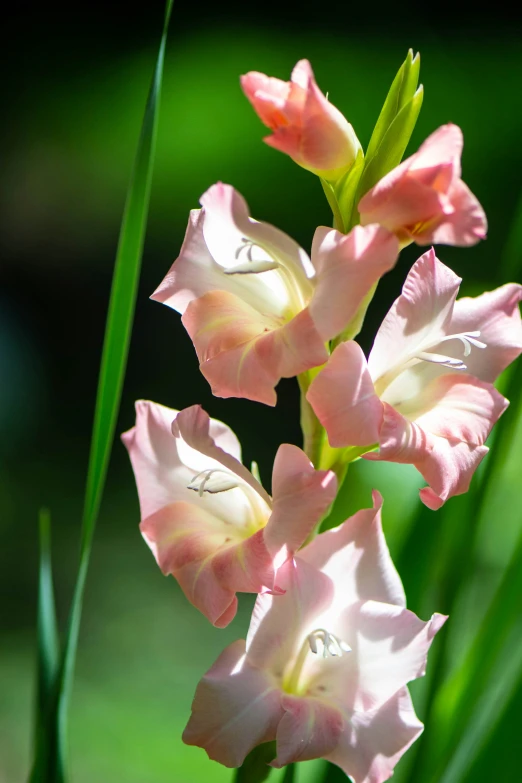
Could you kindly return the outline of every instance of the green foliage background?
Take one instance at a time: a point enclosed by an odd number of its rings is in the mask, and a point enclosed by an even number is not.
[[[160,12],[154,37],[133,35],[130,45],[66,48],[60,63],[61,36],[36,42],[30,63],[21,63],[18,88],[8,92],[9,122],[5,137],[2,283],[0,290],[0,554],[1,621],[0,634],[0,783],[23,780],[29,773],[34,670],[37,569],[37,510],[43,503],[52,509],[54,566],[59,619],[63,627],[77,567],[81,507],[100,350],[121,213],[161,25]],[[243,443],[246,460],[256,458],[268,487],[273,456],[280,441],[299,442],[298,393],[294,381],[283,382],[275,411],[250,402],[213,399],[198,371],[194,351],[175,313],[147,299],[180,249],[188,213],[204,190],[217,179],[234,184],[246,198],[255,217],[275,223],[309,248],[314,228],[331,220],[318,180],[260,142],[264,130],[238,87],[238,74],[254,69],[286,78],[298,58],[309,57],[321,87],[350,120],[366,146],[392,78],[410,46],[420,50],[425,99],[409,152],[444,121],[458,122],[465,134],[464,178],[485,206],[490,222],[489,240],[470,250],[439,247],[438,256],[464,278],[463,294],[475,294],[506,281],[503,269],[521,280],[521,245],[513,240],[508,261],[502,261],[521,190],[522,97],[519,88],[522,59],[515,36],[491,36],[486,27],[476,35],[433,37],[424,28],[392,35],[333,26],[327,34],[237,22],[198,30],[177,28],[175,7],[167,58],[150,218],[129,366],[118,431],[133,426],[133,400],[142,396],[178,408],[197,402],[233,427]],[[252,599],[243,596],[238,617],[226,630],[218,631],[186,603],[173,580],[163,578],[138,533],[138,507],[132,474],[122,447],[116,442],[95,542],[87,588],[70,722],[73,782],[114,781],[121,783],[228,781],[231,773],[180,741],[196,682],[224,646],[245,633]],[[446,564],[469,575],[448,624],[449,672],[459,670],[521,532],[522,417],[510,414],[509,435],[479,510],[455,498],[444,515],[421,510],[417,495],[421,480],[409,467],[361,462],[352,467],[338,507],[341,517],[368,503],[372,486],[384,492],[384,528],[406,586],[410,607],[426,619],[433,610],[445,611]],[[522,707],[522,686],[519,670],[522,597],[518,586],[509,609],[514,619],[499,661],[487,675],[489,696],[473,710],[479,729],[452,737],[449,742],[473,763],[450,768],[436,783],[481,783],[493,777],[516,781],[519,767],[517,717]],[[419,250],[407,248],[396,270],[381,283],[360,337],[366,348]],[[322,761],[298,765],[297,783],[316,780]],[[486,647],[500,635],[502,616],[496,613],[485,637]],[[395,779],[405,781],[416,756],[412,751],[398,767]],[[455,530],[477,531],[473,549],[458,541]],[[411,689],[422,717],[426,682]],[[443,724],[447,707],[443,703],[434,719]],[[434,783],[423,771],[418,780]]]

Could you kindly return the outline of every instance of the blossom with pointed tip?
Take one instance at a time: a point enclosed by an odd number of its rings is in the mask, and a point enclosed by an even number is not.
[[[192,210],[181,254],[151,298],[166,304],[181,313],[183,323],[194,343],[202,372],[217,397],[243,397],[270,405],[276,402],[275,386],[282,377],[292,377],[325,362],[329,356],[324,344],[339,334],[353,318],[365,296],[385,272],[393,267],[398,257],[398,242],[393,234],[378,226],[356,227],[348,236],[322,226],[315,231],[311,258],[288,236],[271,225],[253,220],[241,195],[230,186],[219,183],[210,188],[201,198],[203,210]]]
[[[237,607],[236,592],[279,591],[278,569],[304,541],[321,519],[336,495],[336,479],[332,472],[314,470],[304,452],[292,445],[284,444],[279,447],[274,463],[271,498],[242,462],[240,445],[235,435],[225,424],[211,418],[197,405],[178,412],[149,401],[137,401],[136,406],[136,425],[121,437],[129,453],[137,484],[142,519],[140,529],[164,574],[173,574],[187,597],[215,626],[224,627],[234,618]]]
[[[432,248],[416,262],[408,274],[401,296],[396,300],[380,327],[367,363],[359,344],[352,341],[340,344],[333,353],[328,363],[311,384],[307,397],[328,435],[332,447],[379,445],[379,451],[365,454],[364,458],[414,464],[429,484],[419,492],[422,500],[430,509],[438,509],[449,497],[466,492],[474,471],[489,449],[484,444],[495,422],[509,403],[492,385],[498,375],[522,352],[522,327],[519,304],[522,299],[522,286],[510,283],[475,298],[456,299],[461,280],[446,266],[439,261]]]
[[[485,238],[487,230],[486,216],[479,202],[460,178],[463,141],[462,131],[456,125],[448,124],[441,127],[429,136],[416,153],[386,175],[362,198],[358,206],[362,225],[378,223],[396,233],[403,246],[413,241],[420,245],[438,243],[461,246],[470,246]]]
[[[204,747],[210,758],[232,768],[241,765],[247,753],[260,743],[276,740],[277,755],[272,765],[278,767],[294,762],[324,757],[340,767],[357,783],[382,783],[391,776],[396,763],[422,730],[406,687],[408,682],[424,674],[428,649],[446,617],[436,614],[426,624],[405,608],[405,594],[385,543],[380,520],[381,498],[375,491],[372,509],[363,509],[339,527],[320,535],[283,566],[285,594],[278,596],[258,595],[246,641],[238,641],[228,647],[199,683],[183,739],[188,744]]]
[[[290,83],[256,72],[250,72],[241,77],[241,85],[246,96],[262,121],[274,133],[264,139],[267,144],[287,154],[299,165],[328,180],[335,181],[351,167],[361,147],[352,126],[338,109],[332,105],[317,86],[309,60],[300,60],[293,69]]]

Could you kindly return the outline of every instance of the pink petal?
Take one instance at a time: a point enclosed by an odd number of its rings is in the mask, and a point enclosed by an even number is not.
[[[330,445],[336,447],[351,445],[370,445],[379,441],[379,434],[382,417],[382,404],[375,393],[372,380],[367,368],[366,360],[358,343],[351,341],[340,344],[332,354],[326,366],[314,379],[307,393],[307,398],[321,423],[326,429]]]
[[[277,757],[272,766],[281,767],[294,762],[310,760],[324,757],[335,749],[345,726],[344,718],[340,710],[318,699],[297,697],[289,694],[283,694],[281,701],[284,713],[277,729]]]
[[[150,298],[167,305],[180,313],[184,313],[189,303],[193,300],[217,288],[222,287],[223,271],[215,262],[208,250],[203,235],[203,230],[204,215],[202,210],[191,210],[184,240],[180,254],[161,283]]]
[[[214,291],[192,302],[183,316],[183,323],[196,348],[202,373],[209,382],[214,395],[224,397],[244,397],[275,406],[276,398],[274,387],[279,379],[277,371],[263,365],[257,354],[256,347],[258,338],[278,327],[272,321],[262,316],[241,299],[225,291]]]
[[[144,520],[140,527],[143,535],[164,574],[171,574],[176,578],[188,600],[218,627],[225,627],[235,615],[237,605],[236,592],[258,593],[264,590],[273,590],[275,573],[274,557],[266,548],[263,528],[250,535],[225,520],[214,515],[200,505],[178,502],[164,508]]]
[[[171,430],[171,424],[178,412],[161,405],[143,400],[135,402],[136,414],[136,425],[120,437],[128,451],[135,477],[140,503],[141,517],[144,518],[179,498],[176,493],[176,482],[172,480],[182,466]],[[165,476],[169,477],[168,481],[164,480]]]
[[[387,175],[363,196],[358,206],[362,225],[376,222],[395,232],[402,242],[414,241],[419,244],[440,243],[465,246],[474,244],[486,236],[487,224],[484,212],[477,199],[460,179],[460,160],[463,142],[461,130],[453,124],[441,127],[428,138],[416,153]]]
[[[182,320],[196,348],[201,364],[201,371],[209,382],[215,395],[223,397],[244,397],[273,406],[276,401],[274,387],[282,377],[292,377],[326,361],[327,351],[306,309],[286,324],[279,325],[262,316],[247,304],[235,296],[225,291],[216,291],[190,303]]]
[[[251,619],[246,645],[249,660],[253,666],[271,671],[275,677],[282,678],[289,662],[295,658],[306,636],[306,629],[330,605],[333,595],[333,585],[330,579],[315,568],[304,561],[295,559],[283,565],[277,575],[280,595],[262,594],[258,596]]]
[[[257,222],[249,217],[246,202],[231,186],[217,182],[201,198],[204,209],[191,212],[184,242],[179,255],[161,284],[151,297],[183,313],[190,302],[208,293],[223,290],[235,295],[256,311],[260,320],[281,319],[290,309],[295,312],[304,308],[313,291],[308,277],[313,276],[313,268],[307,255],[290,237],[269,224]],[[234,272],[242,265],[248,264],[248,259],[252,260],[252,271]],[[283,265],[292,279],[291,285],[284,281],[280,269]],[[260,271],[259,263],[266,265],[265,271]]]
[[[356,712],[346,717],[350,724],[350,730],[343,732],[335,749],[327,756],[328,760],[337,765],[357,783],[383,783],[390,778],[396,765],[402,756],[424,729],[422,724],[417,718],[407,688],[402,688],[383,705],[371,711]]]
[[[507,407],[509,402],[491,385],[480,381],[471,376],[454,373],[442,375],[432,381],[424,388],[419,402],[426,401],[427,411],[416,418],[415,423],[424,430],[437,436],[453,440],[463,441],[471,445],[483,445],[494,424]]]
[[[467,491],[473,474],[488,450],[486,446],[470,444],[456,439],[449,440],[426,431],[417,424],[409,421],[385,403],[379,453],[364,454],[362,458],[414,464],[430,486],[420,491],[421,500],[430,508],[436,510],[451,496],[462,494]]]
[[[443,205],[438,191],[434,188],[415,178],[407,176],[388,175],[361,199],[358,206],[362,226],[377,223],[394,232],[403,240],[411,241],[414,237],[412,233],[417,225],[434,222],[437,226],[443,216]]]
[[[460,159],[463,141],[461,129],[454,125],[447,125],[440,128],[428,137],[416,153],[404,161],[379,181],[361,200],[358,206],[362,225],[377,222],[392,230],[412,236],[411,232],[416,231],[418,224],[428,223],[437,226],[444,217],[445,202],[440,198],[460,175]]]
[[[323,340],[330,340],[340,334],[355,316],[365,297],[382,276],[394,266],[398,256],[399,249],[396,237],[385,229],[373,225],[365,227],[356,226],[348,235],[344,235],[335,230],[320,226],[315,232],[312,249],[312,261],[317,273],[317,279],[314,293],[309,308],[311,316]]]
[[[437,613],[427,622],[423,622],[412,612],[402,607],[374,601],[367,601],[348,606],[340,618],[336,631],[353,650],[339,659],[333,659],[332,664],[322,669],[320,680],[326,698],[337,693],[337,702],[346,711],[363,711],[372,710],[382,705],[409,682],[424,675],[428,651],[434,637],[447,618]]]
[[[389,554],[382,528],[381,516],[382,498],[378,492],[373,491],[373,508],[360,510],[338,527],[321,534],[298,553],[298,560],[305,560],[329,576],[335,586],[336,599],[345,606],[363,600],[374,600],[401,606],[406,606],[406,601],[402,583]]]
[[[314,74],[310,62],[306,59],[302,59],[295,65],[291,75],[291,81],[306,90],[308,87],[311,80],[314,80]]]
[[[273,130],[273,135],[263,139],[267,144],[288,154],[299,164],[328,178],[336,179],[351,166],[360,148],[360,144],[351,126],[342,114],[331,104],[318,88],[309,62],[301,59],[292,72],[291,82],[286,84],[254,72],[240,78],[243,89],[263,123]]]
[[[403,286],[402,293],[394,303],[378,330],[368,361],[369,370],[374,381],[384,376],[388,370],[400,365],[418,353],[425,346],[436,345],[446,333],[461,280],[450,269],[437,259],[434,250],[430,249],[415,262],[410,271]]]
[[[229,545],[226,527],[222,520],[218,519],[196,504],[178,502],[165,507],[143,520],[140,526],[141,531],[164,574],[171,574],[176,578],[188,600],[208,618],[216,627],[223,627],[228,624],[236,613],[237,603],[234,589],[222,586],[212,567],[212,559],[221,548],[227,549]]]
[[[226,649],[199,683],[192,707],[192,714],[183,734],[183,742],[204,748],[210,758],[228,767],[239,767],[247,755],[256,745],[275,739],[277,727],[283,713],[280,702],[281,695],[270,675],[251,666],[245,658],[245,641],[239,640]]]
[[[175,501],[190,501],[194,494],[186,488],[194,474],[195,460],[193,454],[188,468],[180,454],[184,445],[172,435],[172,424],[177,415],[188,415],[150,401],[140,400],[136,402],[136,426],[122,435],[122,439],[129,453],[138,489],[142,519]],[[241,447],[236,437],[230,428],[221,422],[207,417],[209,436],[214,439],[221,452],[231,456],[236,461],[241,459]],[[204,467],[212,467],[207,463]]]
[[[361,147],[352,126],[338,109],[332,104],[328,100],[319,89],[312,74],[308,84],[305,103],[301,121],[302,131],[298,155],[293,157],[302,165],[318,173],[321,172],[325,178],[335,179],[342,175],[352,164],[356,157],[358,151]]]
[[[313,268],[306,254],[295,241],[286,234],[270,224],[257,221],[249,217],[249,209],[243,197],[231,186],[221,183],[217,183],[204,193],[200,200],[205,212],[203,231],[207,246],[214,260],[225,268],[230,267],[231,254],[244,243],[245,238],[261,248],[274,260],[280,258],[293,275],[296,281],[308,291],[309,285],[306,277],[313,274]],[[243,275],[247,278],[253,275]]]
[[[427,138],[416,153],[407,160],[411,163],[408,168],[412,171],[423,170],[441,165],[448,164],[452,166],[454,178],[459,178],[461,173],[460,163],[463,146],[463,137],[461,129],[453,124],[447,124],[440,127]]]
[[[240,461],[240,452],[235,454],[227,449],[229,436],[233,434],[230,429],[220,422],[213,422],[200,405],[194,405],[180,412],[172,424],[172,431],[175,437],[179,438],[190,447],[211,460],[215,461],[244,481],[270,506],[271,502],[270,497],[259,482],[255,479],[251,473]]]
[[[478,200],[462,180],[455,180],[448,192],[448,198],[453,208],[452,213],[445,216],[444,220],[431,229],[428,225],[425,231],[416,232],[415,241],[419,244],[444,244],[456,246],[470,246],[485,238],[487,233],[487,221],[485,213]]]
[[[279,447],[274,463],[272,483],[273,501],[273,511],[264,533],[267,548],[274,553],[286,552],[291,554],[299,548],[311,532],[320,522],[335,498],[337,489],[337,481],[334,473],[330,471],[316,471],[305,453],[297,447],[289,444],[283,444]]]
[[[258,72],[250,72],[240,77],[241,86],[246,96],[251,103],[263,123],[270,128],[277,128],[282,118],[282,111],[290,89],[288,83],[276,78],[270,77]]]
[[[510,283],[477,297],[466,297],[457,300],[448,329],[449,333],[459,333],[480,330],[479,339],[487,345],[485,349],[472,349],[471,354],[464,360],[470,373],[485,381],[494,382],[498,376],[522,351],[522,325],[519,304],[522,299],[522,285]],[[452,343],[446,343],[449,349]]]

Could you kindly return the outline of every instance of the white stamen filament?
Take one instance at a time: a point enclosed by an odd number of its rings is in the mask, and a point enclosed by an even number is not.
[[[201,498],[206,491],[211,494],[215,494],[237,488],[239,484],[236,478],[232,474],[220,469],[205,469],[193,477],[187,488],[197,492]]]
[[[351,647],[335,635],[322,628],[319,628],[312,631],[305,639],[302,644],[294,664],[289,674],[285,679],[283,686],[287,692],[295,693],[299,693],[299,682],[305,662],[309,652],[317,655],[322,647],[322,658],[335,657],[341,657],[345,654],[351,651]]]
[[[186,488],[197,492],[200,498],[206,493],[213,495],[225,492],[234,489],[239,489],[243,494],[247,502],[246,509],[249,517],[245,530],[251,534],[265,525],[268,518],[262,510],[263,502],[254,488],[233,473],[219,468],[208,468],[195,475]]]
[[[295,313],[299,312],[306,307],[307,303],[300,286],[293,271],[284,263],[284,259],[275,260],[271,252],[260,244],[246,237],[242,237],[242,244],[236,249],[235,258],[238,260],[243,252],[246,256],[246,261],[222,270],[228,275],[243,274],[258,274],[268,271],[276,271],[280,273],[288,295],[292,304],[292,308]],[[257,247],[271,259],[255,260],[253,256],[253,250]]]
[[[462,360],[444,355],[430,352],[423,349],[416,354],[414,358],[442,365],[455,370],[466,370],[467,366]],[[470,355],[472,346],[482,349],[487,347],[486,344],[476,338],[480,337],[480,330],[445,336],[437,342],[437,344],[456,339],[463,343],[464,349],[464,358]]]
[[[243,250],[246,257],[246,262],[240,263],[233,267],[225,268],[224,273],[228,275],[243,274],[255,274],[280,268],[280,264],[273,260],[255,260],[253,257],[253,248],[257,245],[252,241],[243,236],[242,241],[245,243],[238,247],[234,256],[238,260]]]
[[[430,349],[434,348],[442,343],[458,339],[463,345],[465,358],[470,355],[472,347],[483,349],[487,347],[485,343],[477,339],[481,333],[477,330],[440,337],[433,341],[426,341],[416,348],[415,352],[403,358],[400,364],[393,366],[379,378],[375,382],[377,393],[381,396],[391,383],[405,370],[422,361],[447,367],[452,370],[463,371],[467,370],[467,366],[463,360],[438,353],[434,353]]]

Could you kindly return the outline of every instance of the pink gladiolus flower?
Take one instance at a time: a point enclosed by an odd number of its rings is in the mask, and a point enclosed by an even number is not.
[[[456,299],[461,280],[437,259],[432,248],[414,264],[405,282],[401,296],[397,299],[380,327],[367,363],[359,344],[352,341],[338,345],[326,366],[310,385],[308,398],[334,447],[378,444],[380,451],[364,454],[365,458],[413,464],[430,485],[420,491],[421,500],[432,509],[438,509],[449,497],[466,492],[474,471],[488,450],[484,443],[494,424],[509,403],[492,385],[498,374],[522,352],[522,327],[519,306],[522,296],[522,285],[508,284],[475,298]]]
[[[334,181],[344,174],[352,165],[361,147],[352,126],[338,109],[333,106],[318,88],[310,63],[306,60],[300,60],[292,72],[290,83],[256,72],[251,72],[241,77],[241,87],[263,123],[274,132],[264,140],[267,144],[289,155],[299,165],[328,180]]]
[[[458,126],[449,124],[441,127],[427,138],[417,152],[389,173],[362,198],[358,206],[362,225],[378,223],[396,233],[402,244],[406,245],[413,241],[420,245],[435,243],[464,246],[472,245],[485,238],[487,229],[487,221],[481,205],[461,179],[461,155],[463,144],[462,132]]]
[[[337,480],[332,472],[315,471],[302,450],[290,444],[281,444],[275,459],[272,482],[273,498],[269,496],[258,481],[241,463],[241,448],[236,436],[224,423],[211,419],[197,404],[180,412],[147,401],[137,401],[136,406],[136,425],[121,437],[129,452],[137,484],[142,518],[140,529],[164,574],[173,574],[187,597],[215,626],[224,627],[234,618],[237,608],[236,592],[279,591],[278,569],[303,542],[325,513],[335,497]]]
[[[393,565],[384,540],[380,519],[381,497],[374,492],[374,508],[361,510],[338,528],[321,534],[283,567],[285,594],[280,596],[258,595],[246,641],[239,640],[228,647],[199,683],[183,739],[188,744],[204,747],[210,758],[230,767],[240,766],[250,749],[264,742],[276,740],[277,754],[273,767],[323,757],[342,768],[357,783],[381,783],[391,776],[396,763],[422,730],[406,686],[408,682],[423,675],[430,642],[447,618],[436,613],[426,624],[405,608],[405,598],[401,582]]]
[[[203,210],[192,210],[181,254],[152,297],[183,314],[182,321],[194,343],[202,372],[211,385],[214,394],[221,397],[243,397],[273,406],[276,401],[275,386],[282,377],[292,377],[325,362],[329,356],[324,343],[340,334],[354,316],[364,297],[383,274],[395,264],[398,254],[398,242],[393,234],[378,226],[356,227],[348,236],[321,226],[315,232],[311,260],[292,239],[271,225],[250,219],[245,201],[231,186],[216,183],[201,198]]]

